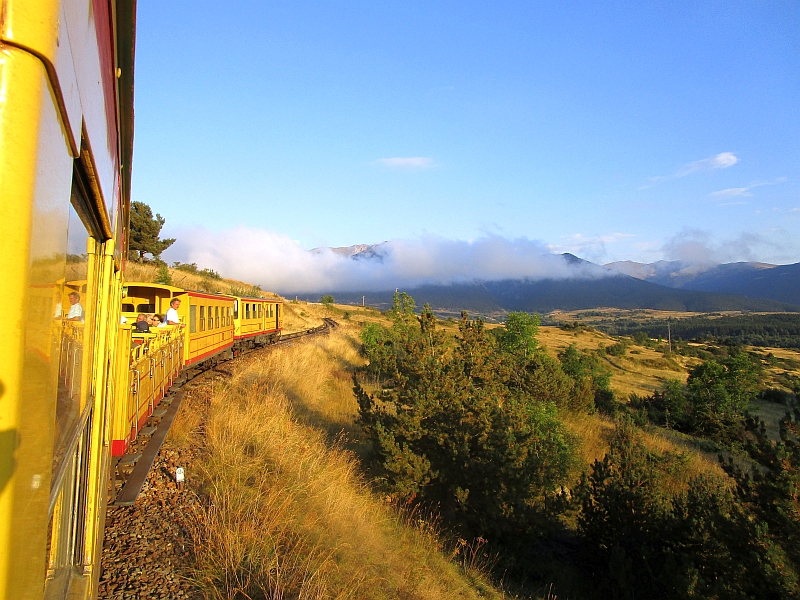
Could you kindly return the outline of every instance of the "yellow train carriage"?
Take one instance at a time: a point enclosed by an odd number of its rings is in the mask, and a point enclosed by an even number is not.
[[[216,295],[193,291],[188,291],[178,298],[182,300],[178,312],[181,321],[185,326],[184,367],[197,366],[208,361],[213,362],[231,358],[234,341],[234,329],[233,314],[235,297],[230,296]]]
[[[152,329],[152,333],[135,333],[128,324],[120,326],[118,341],[118,371],[127,375],[119,377],[114,395],[116,399],[111,423],[111,457],[122,457],[153,414],[179,374],[183,363],[183,348],[184,338],[182,328],[177,326],[166,326],[162,328]]]
[[[3,343],[0,347],[0,600],[52,597],[90,598],[96,595],[109,466],[111,390],[117,387],[119,301],[126,249],[132,145],[135,3],[115,0],[0,0],[0,195],[3,217],[0,221],[0,274],[4,295]]]
[[[231,296],[184,290],[177,287],[153,283],[131,282],[123,287],[122,314],[131,325],[140,314],[157,314],[164,318],[173,300],[177,300],[181,302],[177,309],[183,338],[183,366],[197,366],[206,361],[230,357],[234,336],[233,314],[235,305],[235,298]]]
[[[122,289],[122,302],[121,306],[122,314],[129,322],[135,321],[138,314],[158,314],[163,318],[168,309],[172,299],[183,295],[185,291],[181,288],[161,284],[141,282],[126,282]]]
[[[283,308],[282,301],[276,299],[235,297],[233,312],[233,317],[235,329],[234,337],[236,350],[255,347],[273,343],[279,339],[282,328],[282,314]]]

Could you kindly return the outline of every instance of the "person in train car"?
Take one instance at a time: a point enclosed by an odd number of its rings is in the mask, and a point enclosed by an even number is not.
[[[73,292],[69,293],[68,298],[71,305],[67,315],[66,320],[71,321],[84,321],[84,311],[80,301],[80,296],[77,292]]]
[[[137,321],[133,324],[135,329],[138,333],[150,333],[150,325],[147,320],[147,316],[141,312],[137,317]]]
[[[161,328],[166,326],[166,322],[162,320],[161,316],[157,314],[154,314],[151,319],[151,323],[150,323],[152,327]]]
[[[169,325],[176,325],[180,323],[180,322],[177,310],[180,305],[180,300],[176,298],[170,302],[170,307],[167,311],[165,316],[166,324]]]

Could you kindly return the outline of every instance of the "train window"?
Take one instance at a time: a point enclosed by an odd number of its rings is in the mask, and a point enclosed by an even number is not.
[[[190,333],[196,333],[197,327],[196,329],[197,322],[196,324],[197,318],[197,305],[190,305]]]
[[[61,338],[53,350],[57,355],[52,362],[59,365],[55,425],[55,437],[53,469],[54,490],[78,439],[76,432],[87,415],[84,408],[92,405],[90,398],[93,394],[91,374],[93,357],[95,327],[94,326],[99,270],[90,268],[90,256],[97,246],[87,230],[87,226],[81,217],[88,202],[85,190],[76,171],[74,178],[65,239],[66,258],[64,276],[54,287],[32,286],[33,289],[47,290],[47,318],[55,318]],[[30,343],[38,350],[38,343],[42,346],[41,355],[49,355],[51,350],[44,340],[50,336],[51,328],[49,324],[32,334]],[[35,264],[32,273],[32,282],[42,279]],[[48,247],[48,243],[41,243],[42,247]],[[43,268],[42,275],[48,273]]]
[[[217,329],[220,325],[219,316],[219,306],[215,307],[215,326]]]
[[[121,307],[121,311],[124,312],[135,312],[135,309],[133,304],[129,303],[123,303]]]
[[[263,305],[261,304],[259,304],[259,318],[263,318]]]
[[[249,319],[250,317],[250,306],[249,302],[244,304],[245,308],[245,319]]]
[[[201,332],[205,331],[205,309],[204,305],[199,307],[200,313],[199,323],[200,325],[199,329]]]
[[[156,313],[155,304],[149,303],[144,303],[138,305],[135,312],[144,313]]]

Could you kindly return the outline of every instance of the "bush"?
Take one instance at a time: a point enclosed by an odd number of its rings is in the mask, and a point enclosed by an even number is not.
[[[605,352],[610,355],[617,357],[621,357],[625,356],[628,345],[625,341],[622,341],[611,345],[605,348]]]
[[[159,266],[155,276],[154,282],[165,285],[172,285],[172,278],[168,268],[166,264],[162,262]]]
[[[555,402],[535,399],[528,391],[537,374],[554,374],[555,361],[540,360],[528,370],[517,355],[513,356],[499,349],[480,321],[471,321],[463,314],[455,344],[437,330],[435,318],[427,305],[418,318],[413,315],[413,299],[396,296],[392,311],[394,322],[392,330],[368,324],[361,335],[371,367],[388,377],[382,390],[373,396],[366,393],[356,380],[354,388],[359,404],[360,421],[374,444],[374,462],[392,494],[407,501],[423,501],[438,505],[444,517],[466,535],[513,536],[528,527],[530,514],[546,495],[553,494],[566,476],[573,459],[572,441],[558,418]]]

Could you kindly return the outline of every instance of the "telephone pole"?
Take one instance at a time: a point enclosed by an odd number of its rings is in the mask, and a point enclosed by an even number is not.
[[[670,322],[668,318],[668,324],[667,322],[668,330],[668,341],[670,355],[672,353],[671,338]]]

